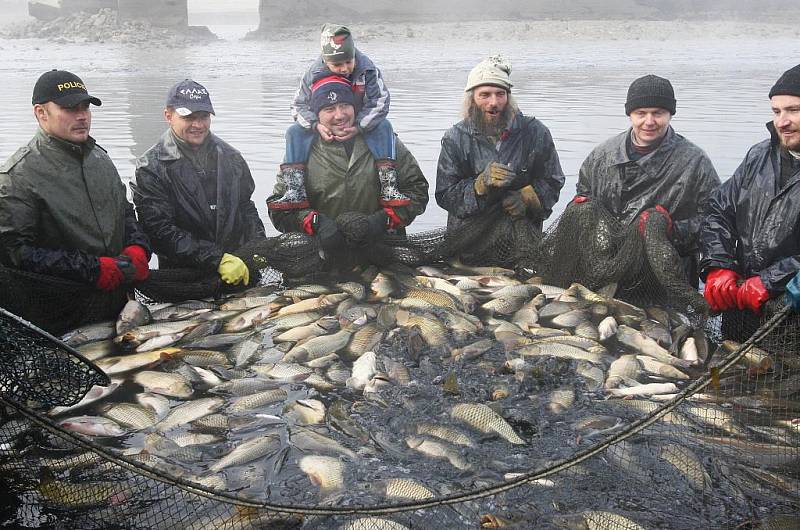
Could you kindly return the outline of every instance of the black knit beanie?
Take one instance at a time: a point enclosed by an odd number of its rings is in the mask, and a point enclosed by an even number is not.
[[[800,65],[798,65],[786,71],[778,80],[769,93],[769,99],[776,95],[787,95],[800,97]]]
[[[633,81],[628,90],[625,106],[626,115],[630,115],[634,110],[639,108],[654,107],[666,109],[673,115],[676,113],[676,102],[672,85],[669,80],[655,75],[647,75]]]

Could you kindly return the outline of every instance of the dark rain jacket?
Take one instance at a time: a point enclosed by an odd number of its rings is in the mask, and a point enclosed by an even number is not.
[[[336,142],[323,142],[317,137],[311,149],[304,185],[312,208],[301,210],[268,210],[273,223],[280,232],[295,232],[303,230],[303,219],[311,210],[315,210],[335,220],[338,215],[345,212],[373,213],[381,209],[379,202],[381,191],[374,158],[360,134],[355,137],[351,156],[348,160],[344,145]],[[416,160],[398,138],[397,143],[397,182],[399,190],[411,198],[411,205],[392,208],[407,227],[416,217],[424,212],[428,201],[428,184]],[[285,191],[285,184],[279,176],[269,201],[281,197]],[[399,229],[397,234],[404,234],[403,230]]]
[[[388,114],[390,102],[390,95],[385,85],[381,72],[368,57],[356,49],[355,54],[355,66],[353,72],[349,77],[352,84],[356,102],[355,108],[356,112],[355,125],[362,131],[369,131],[376,127]],[[329,70],[320,55],[312,64],[303,76],[292,105],[292,116],[298,124],[305,128],[310,128],[317,123],[319,117],[310,109],[311,89],[313,83],[320,79],[334,74]]]
[[[659,204],[668,210],[673,221],[672,240],[681,255],[686,256],[694,254],[697,249],[697,235],[711,194],[720,184],[720,180],[710,160],[704,151],[682,136],[678,134],[670,127],[659,147],[637,161],[630,161],[627,150],[627,141],[631,133],[631,129],[611,138],[594,149],[585,160],[579,172],[576,195],[589,197],[604,207],[621,222],[629,224],[637,219],[640,213]]]
[[[21,148],[0,168],[0,257],[5,265],[31,272],[57,276],[94,285],[99,274],[98,256],[119,256],[124,247],[134,244],[142,246],[149,254],[149,241],[137,223],[133,207],[127,200],[125,188],[110,157],[91,137],[81,146],[49,136],[41,128],[27,145]]]
[[[493,161],[510,165],[520,178],[519,188],[527,184],[532,185],[544,209],[544,217],[536,220],[541,231],[542,222],[551,214],[565,180],[552,137],[547,127],[537,119],[518,113],[508,131],[508,136],[495,145],[475,128],[470,119],[465,119],[450,128],[443,137],[438,163],[435,195],[438,204],[448,212],[448,228],[458,227],[468,218],[484,213],[502,199],[502,194],[475,195],[474,184],[476,177]]]
[[[779,189],[781,171],[780,148],[773,124],[768,123],[772,138],[753,146],[732,176],[711,197],[706,218],[700,231],[701,273],[704,279],[710,268],[726,268],[735,270],[746,277],[758,275],[766,288],[772,295],[780,294],[791,279],[800,269],[800,171],[793,174],[784,187]]]
[[[209,202],[192,162],[181,153],[168,129],[158,142],[137,161],[135,181],[130,184],[140,223],[151,240],[161,268],[184,267],[216,271],[223,254],[232,252],[250,240],[265,235],[264,227],[251,197],[255,187],[249,168],[239,151],[211,133],[208,139],[216,150],[217,173],[216,224],[209,208]]]

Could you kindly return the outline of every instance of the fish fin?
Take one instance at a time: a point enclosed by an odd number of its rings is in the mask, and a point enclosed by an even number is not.
[[[607,285],[602,287],[596,291],[600,296],[611,299],[616,294],[618,287],[618,282],[612,282]]]

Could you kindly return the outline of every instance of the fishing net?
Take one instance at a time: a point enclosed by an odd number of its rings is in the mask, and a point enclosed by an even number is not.
[[[115,319],[127,300],[125,292],[121,290],[109,293],[94,288],[85,284],[55,277],[32,273],[0,266],[0,306],[11,312],[28,320],[45,330],[58,335],[85,323]]]
[[[251,272],[251,284],[274,285],[286,279],[313,277],[321,272],[342,271],[365,265],[387,266],[396,263],[412,266],[457,261],[472,265],[508,267],[528,275],[536,273],[546,282],[565,287],[577,280],[593,290],[615,283],[618,296],[634,303],[654,297],[679,310],[688,312],[693,321],[702,322],[708,309],[703,299],[689,284],[683,274],[682,261],[666,235],[666,217],[653,210],[641,235],[636,226],[621,225],[607,211],[591,202],[570,205],[543,237],[537,223],[527,218],[513,219],[498,205],[450,230],[442,229],[406,235],[389,235],[376,244],[364,245],[369,227],[366,216],[356,213],[344,213],[336,219],[347,244],[339,251],[322,253],[316,238],[300,233],[288,233],[249,242],[233,253],[244,260]],[[76,282],[0,267],[0,305],[53,333],[61,333],[85,323],[113,319],[127,300],[124,290],[109,294]],[[217,298],[241,288],[223,284],[215,272],[181,268],[154,270],[146,281],[135,286],[142,299],[154,302],[177,302],[189,299]]]
[[[347,410],[366,425],[374,415],[385,420],[385,430],[335,437],[352,451],[333,459],[346,466],[347,489],[321,496],[319,484],[300,471],[278,484],[271,483],[261,466],[243,465],[238,472],[226,471],[227,485],[211,482],[212,476],[186,463],[186,455],[125,454],[114,441],[86,437],[62,428],[46,414],[51,405],[73,405],[92,384],[107,384],[92,364],[77,358],[73,351],[10,315],[2,313],[4,352],[0,372],[0,469],[8,499],[0,510],[3,522],[23,527],[96,528],[317,528],[321,529],[526,528],[797,528],[800,493],[800,316],[773,300],[757,320],[756,332],[735,343],[722,330],[734,327],[732,313],[707,319],[705,334],[692,334],[701,361],[680,391],[657,400],[638,395],[629,400],[590,386],[588,378],[574,379],[579,362],[549,359],[536,365],[523,380],[486,361],[506,354],[497,342],[482,357],[450,361],[424,321],[397,323],[402,329],[381,343],[376,351],[407,363],[419,384],[377,393],[390,407],[386,409],[369,398],[348,401]],[[478,445],[457,451],[474,466],[460,471],[445,460],[397,451],[407,425],[396,422],[401,412],[419,426],[425,421],[448,421],[438,406],[444,394],[452,402],[491,402],[525,440],[525,446],[510,445],[495,435],[477,439]],[[420,465],[429,469],[430,496],[392,497],[380,469],[396,461],[417,473]],[[566,383],[576,386],[576,397],[568,415],[551,396]],[[441,333],[454,348],[473,341],[458,335],[456,326],[442,326]],[[262,457],[268,468],[287,464],[279,447]],[[487,370],[494,370],[491,386],[476,383]],[[496,448],[495,457],[474,457],[487,446]],[[294,426],[287,435],[292,439],[301,427]],[[445,311],[433,316],[444,321]],[[652,298],[646,309],[660,302]]]
[[[108,293],[85,284],[53,276],[38,274],[0,266],[0,306],[51,333],[60,334],[85,324],[115,319],[128,299],[128,288],[124,287]],[[319,272],[322,264],[316,240],[304,234],[292,233],[252,241],[233,253],[244,260],[251,272],[251,285],[260,283],[267,285],[278,283],[283,279],[306,276]],[[222,282],[216,272],[185,268],[151,270],[149,278],[135,286],[141,298],[151,302],[178,302],[189,299],[216,298],[242,289],[242,286],[229,286]]]
[[[633,303],[644,303],[650,300],[661,300],[662,304],[687,313],[696,322],[702,324],[708,313],[708,307],[702,296],[692,287],[685,271],[683,260],[669,239],[667,217],[653,208],[640,229],[639,222],[629,225],[620,224],[607,210],[591,201],[581,203],[571,203],[543,237],[534,269],[548,283],[565,287],[577,281],[592,289],[598,289],[611,284],[616,285],[617,296]]]

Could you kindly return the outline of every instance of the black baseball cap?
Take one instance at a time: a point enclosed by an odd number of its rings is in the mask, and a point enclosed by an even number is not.
[[[166,104],[167,107],[172,107],[180,116],[187,116],[195,112],[208,112],[215,115],[208,90],[200,84],[190,79],[185,79],[172,87],[168,93]]]
[[[32,97],[32,104],[43,104],[52,101],[61,107],[70,108],[87,101],[96,106],[101,106],[101,100],[89,94],[82,80],[76,75],[67,71],[54,69],[41,75],[35,84]]]

